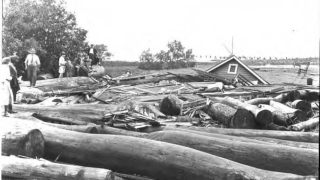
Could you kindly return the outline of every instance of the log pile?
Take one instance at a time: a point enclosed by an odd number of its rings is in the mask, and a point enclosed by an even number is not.
[[[39,179],[115,179],[119,180],[134,179],[178,179],[251,179],[318,179],[319,164],[319,97],[319,91],[310,88],[287,90],[278,88],[266,90],[258,97],[262,91],[251,91],[241,92],[234,88],[229,91],[206,91],[212,82],[190,83],[183,83],[187,78],[182,75],[169,73],[170,78],[174,77],[184,81],[166,79],[166,75],[154,75],[150,78],[143,76],[135,76],[128,78],[103,80],[86,77],[65,79],[59,82],[55,79],[40,80],[37,88],[23,87],[21,93],[25,101],[12,107],[17,113],[1,120],[2,138],[2,178]],[[252,99],[243,98],[251,93]]]

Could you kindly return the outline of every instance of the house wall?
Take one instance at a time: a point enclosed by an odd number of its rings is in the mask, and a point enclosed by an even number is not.
[[[237,61],[233,60],[232,60],[227,63],[212,71],[209,73],[212,73],[224,78],[233,79],[238,75],[236,74],[240,74],[250,81],[258,81],[258,84],[262,84],[262,82],[253,75],[246,69],[240,64]],[[235,74],[229,74],[228,72],[229,64],[238,64],[237,73]]]

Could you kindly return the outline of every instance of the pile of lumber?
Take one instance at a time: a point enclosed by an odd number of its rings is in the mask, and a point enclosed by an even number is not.
[[[254,97],[248,100],[238,96],[228,96],[228,94],[237,94],[236,89],[213,82],[181,82],[170,79],[161,79],[155,83],[142,76],[129,79],[121,79],[128,85],[119,85],[85,77],[59,81],[55,79],[41,80],[37,88],[23,87],[20,93],[28,101],[12,106],[17,113],[1,120],[2,138],[2,178],[18,179],[112,179],[123,180],[171,179],[176,180],[195,179],[318,179],[319,159],[319,89],[298,88],[289,90],[271,91],[273,87],[261,92],[265,97]],[[218,95],[204,95],[213,89],[217,90]],[[147,83],[134,84],[144,79]],[[174,77],[182,76],[170,73]],[[160,78],[156,74],[154,78]]]

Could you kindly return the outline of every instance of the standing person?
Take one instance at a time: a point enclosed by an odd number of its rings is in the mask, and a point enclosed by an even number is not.
[[[13,101],[16,102],[16,95],[17,93],[20,89],[20,87],[17,75],[16,64],[17,62],[19,57],[14,54],[14,55],[9,58],[11,58],[11,62],[9,62],[10,74],[12,77],[12,79],[10,83],[10,86],[12,90],[13,96]],[[12,105],[9,105],[9,113],[15,113],[12,109]]]
[[[0,105],[3,106],[4,106],[4,114],[1,116],[8,117],[8,110],[10,103],[12,106],[13,102],[13,96],[12,91],[10,85],[10,81],[12,80],[12,76],[10,74],[10,70],[8,65],[10,61],[10,57],[6,57],[2,59],[2,63],[0,66],[0,74],[1,72],[0,79]]]
[[[66,60],[66,77],[73,77],[74,73],[74,66],[71,60],[67,57]]]
[[[37,74],[38,70],[40,70],[40,62],[39,57],[35,54],[36,52],[37,51],[33,48],[32,48],[28,51],[29,53],[26,58],[25,63],[25,69],[27,70],[28,78],[30,81],[30,87],[34,87],[36,86]]]
[[[66,52],[62,51],[62,54],[59,59],[59,74],[60,72],[59,79],[61,79],[62,78],[64,73],[65,73],[65,68],[66,62],[65,57],[65,53]]]
[[[93,64],[92,63],[95,62],[96,54],[97,54],[97,50],[95,49],[93,44],[91,44],[91,46],[87,51],[87,53],[89,57],[91,59],[91,65],[90,63],[91,67]]]

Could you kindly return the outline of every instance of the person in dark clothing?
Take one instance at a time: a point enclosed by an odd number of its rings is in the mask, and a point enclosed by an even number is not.
[[[96,61],[97,56],[96,58],[97,50],[95,49],[93,44],[92,43],[90,48],[88,48],[87,53],[89,57],[91,60],[91,66],[97,64]]]
[[[18,56],[14,55],[9,58],[11,58],[11,62],[9,64],[10,74],[12,77],[12,81],[11,79],[10,84],[13,94],[13,99],[15,103],[16,100],[16,95],[17,93],[20,89],[20,87],[17,74],[16,65],[19,58]],[[11,112],[13,112],[12,110],[12,106],[11,104],[11,108],[9,104],[9,114],[11,110]]]

